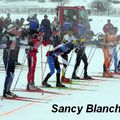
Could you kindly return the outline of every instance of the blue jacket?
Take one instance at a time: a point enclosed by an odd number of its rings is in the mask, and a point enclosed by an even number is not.
[[[69,53],[74,47],[75,46],[71,43],[73,42],[68,42],[67,44],[61,44],[55,47],[52,51],[48,51],[47,54],[47,56],[59,57],[57,56],[61,55],[65,53]]]
[[[81,35],[85,34],[86,32],[86,26],[83,24],[77,24],[78,34]]]
[[[64,29],[67,31],[71,28],[72,28],[72,24],[68,21],[65,21],[63,24]]]
[[[30,22],[29,24],[30,26],[31,31],[32,30],[37,30],[39,27],[39,21],[36,19],[30,19],[29,23]]]

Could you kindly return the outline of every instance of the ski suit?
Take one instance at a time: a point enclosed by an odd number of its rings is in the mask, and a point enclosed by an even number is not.
[[[6,44],[6,48],[4,48],[3,55],[3,60],[5,67],[6,72],[6,76],[4,86],[4,93],[6,93],[10,92],[10,90],[14,76],[15,66],[15,56],[14,58],[15,54],[15,49],[16,41],[14,40],[16,40],[15,36],[8,36],[10,35],[6,36],[7,41]]]
[[[114,62],[116,68],[117,66],[117,62],[118,64],[117,60],[118,62],[117,57],[116,46],[117,40],[117,36],[112,34],[107,33],[106,35],[105,33],[104,40],[104,45],[103,49],[104,59],[103,72],[104,72],[103,75],[106,76],[105,74],[109,74],[109,70],[112,58],[113,56],[116,62]]]
[[[48,64],[50,69],[50,71],[45,78],[44,81],[45,82],[47,83],[48,79],[54,74],[56,68],[57,72],[57,75],[56,73],[57,80],[56,84],[60,84],[60,73],[61,71],[60,66],[58,60],[58,56],[63,54],[66,53],[67,55],[67,52],[71,50],[72,48],[73,50],[74,44],[73,46],[72,42],[68,42],[67,44],[61,44],[55,47],[52,51],[48,51],[46,55],[47,57]]]
[[[65,76],[66,68],[67,70],[68,60],[68,54],[72,51],[70,50],[66,53],[65,51],[65,53],[61,55],[63,64],[62,75],[63,78]],[[70,42],[71,42],[77,39],[72,35],[73,36],[69,36],[67,33],[63,38],[63,43],[67,44],[65,43]]]
[[[36,55],[38,51],[38,49],[41,43],[39,39],[36,37],[37,38],[32,37],[29,42],[28,44],[30,45],[29,51],[27,53],[28,67],[29,70],[28,71],[27,77],[28,83],[34,83],[35,67],[36,69],[37,56]]]
[[[76,76],[76,71],[80,64],[81,60],[84,62],[84,79],[86,77],[87,79],[88,74],[87,76],[87,71],[88,65],[87,56],[85,52],[85,50],[84,41],[82,44],[82,41],[78,48],[77,47],[75,51],[77,56],[76,58],[76,62],[74,67],[74,71],[73,72],[72,77],[75,76]],[[80,23],[78,23],[77,26],[78,33],[80,37],[80,39],[85,39],[86,40],[87,39],[84,34],[86,34],[87,30],[86,26],[84,24]]]

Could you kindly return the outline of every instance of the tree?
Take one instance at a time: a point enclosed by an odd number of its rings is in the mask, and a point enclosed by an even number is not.
[[[109,11],[109,10],[111,7],[111,2],[110,4],[109,0],[95,0],[90,4],[92,5],[90,5],[92,9],[94,8],[95,9],[99,12],[104,12]]]

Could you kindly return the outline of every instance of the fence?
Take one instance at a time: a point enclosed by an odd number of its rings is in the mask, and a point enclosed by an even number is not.
[[[44,14],[48,14],[52,15],[56,14],[56,10],[53,8],[27,8],[23,7],[25,8],[0,8],[0,13],[8,13],[21,14],[28,14],[37,13],[43,15]]]
[[[101,16],[120,16],[120,9],[111,9],[111,10],[104,12],[100,12],[96,10],[90,10],[90,15]]]

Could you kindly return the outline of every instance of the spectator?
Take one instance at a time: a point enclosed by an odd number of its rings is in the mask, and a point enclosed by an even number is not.
[[[46,41],[49,40],[49,39],[51,35],[51,31],[50,20],[49,20],[47,15],[45,15],[44,18],[41,23],[41,26],[44,26],[46,30],[45,33],[44,38],[42,38]]]
[[[114,27],[113,24],[112,24],[110,19],[108,19],[107,22],[103,27],[104,34],[105,33],[109,33],[109,30]]]
[[[39,22],[37,18],[37,14],[34,14],[31,18],[29,17],[28,16],[27,20],[29,23],[30,36],[31,36],[36,33],[38,33],[39,26]]]
[[[12,22],[10,17],[10,13],[8,13],[6,18],[5,19],[5,28],[7,28],[11,23]]]

